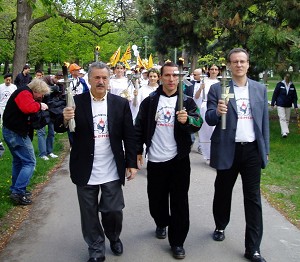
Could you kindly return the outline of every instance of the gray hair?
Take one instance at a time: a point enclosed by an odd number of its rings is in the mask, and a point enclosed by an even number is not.
[[[49,94],[50,93],[50,89],[46,82],[45,82],[41,79],[36,78],[32,80],[27,86],[33,91],[37,93],[45,95],[45,94]]]
[[[94,69],[105,69],[109,72],[108,73],[110,77],[110,69],[107,65],[106,63],[102,62],[94,62],[89,66],[88,73],[88,78],[90,78],[91,74],[91,73],[93,70]]]

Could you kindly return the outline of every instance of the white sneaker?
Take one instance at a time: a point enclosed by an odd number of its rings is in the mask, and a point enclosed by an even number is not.
[[[58,156],[53,153],[51,153],[48,155],[52,158],[57,158]]]
[[[46,161],[50,159],[46,156],[43,156],[40,158]]]

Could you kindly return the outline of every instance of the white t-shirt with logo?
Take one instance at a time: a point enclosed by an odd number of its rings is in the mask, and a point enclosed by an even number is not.
[[[117,180],[119,179],[116,164],[113,153],[111,148],[109,136],[107,116],[107,99],[100,101],[93,101],[93,98],[91,103],[92,107],[93,119],[95,145],[93,166],[90,178],[88,182],[89,185],[97,185]]]
[[[175,108],[177,100],[177,96],[169,97],[164,96],[160,95],[159,102],[158,104],[155,118],[156,122],[156,126],[151,145],[149,149],[148,160],[152,162],[164,162],[173,159],[177,154],[177,145],[174,136],[174,130],[175,116],[176,118],[175,112]]]
[[[13,84],[11,84],[8,86],[5,85],[5,83],[1,84],[0,85],[0,107],[5,108],[6,105],[8,100],[13,92],[17,89],[17,86]]]
[[[236,134],[235,141],[238,142],[253,142],[255,139],[255,135],[254,128],[253,119],[249,98],[249,91],[248,84],[245,86],[239,86],[241,87],[234,86],[234,93],[236,101],[237,107],[237,111],[238,117]]]

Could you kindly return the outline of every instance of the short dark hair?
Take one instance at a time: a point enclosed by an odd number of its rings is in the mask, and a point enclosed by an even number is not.
[[[35,71],[35,74],[39,73],[43,74],[43,71],[39,69]]]
[[[61,71],[56,71],[58,72],[54,75],[57,76],[63,76],[63,72]]]
[[[9,77],[13,78],[12,77],[12,74],[11,73],[7,73],[4,75],[4,79],[8,78]]]
[[[178,67],[178,65],[176,63],[172,62],[167,62],[161,67],[160,71],[161,77],[163,74],[164,68],[167,67]]]
[[[30,69],[30,67],[27,63],[25,66],[24,64],[23,70],[28,69]]]
[[[247,59],[249,62],[249,54],[245,49],[241,48],[234,48],[231,50],[230,51],[227,56],[227,60],[228,64],[230,61],[231,63],[230,58],[233,53],[238,53],[242,52],[246,54],[247,55]]]

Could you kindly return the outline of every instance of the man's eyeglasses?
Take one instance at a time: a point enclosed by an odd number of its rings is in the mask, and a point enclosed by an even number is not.
[[[241,60],[239,61],[231,61],[232,64],[236,66],[239,64],[242,65],[244,65],[249,61],[245,60]]]

